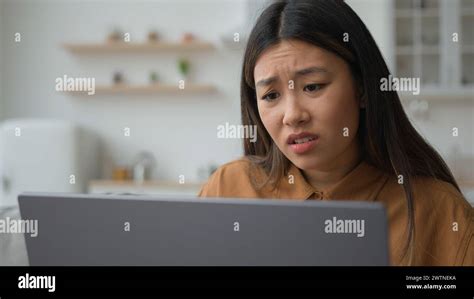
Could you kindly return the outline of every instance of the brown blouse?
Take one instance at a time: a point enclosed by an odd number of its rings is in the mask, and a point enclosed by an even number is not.
[[[345,200],[378,201],[386,206],[389,223],[389,238],[390,260],[392,265],[407,265],[406,260],[402,259],[403,249],[407,236],[407,206],[404,191],[396,176],[384,173],[364,161],[359,164],[333,187],[323,190],[316,190],[305,179],[300,170],[292,164],[287,177],[283,177],[274,190],[267,186],[258,191],[253,187],[249,173],[251,163],[245,158],[227,163],[220,167],[209,179],[199,192],[199,196],[204,197],[268,198],[279,199],[310,200]],[[459,191],[452,185],[443,181],[420,177],[415,179],[413,183],[415,219],[414,253],[412,265],[467,265],[474,266],[474,210]],[[258,178],[263,178],[265,174],[262,169],[252,169]]]

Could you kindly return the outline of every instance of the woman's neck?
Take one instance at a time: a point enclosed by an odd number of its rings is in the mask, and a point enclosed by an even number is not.
[[[344,177],[354,169],[361,161],[360,149],[357,145],[355,149],[350,149],[341,155],[341,158],[337,159],[326,166],[323,166],[317,169],[310,169],[302,170],[303,175],[308,182],[316,189],[319,190],[326,189],[336,184]]]

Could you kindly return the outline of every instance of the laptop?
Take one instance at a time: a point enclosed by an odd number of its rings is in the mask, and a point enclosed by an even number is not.
[[[389,264],[387,236],[387,219],[383,204],[372,202],[257,199],[203,198],[176,196],[120,195],[54,193],[21,193],[18,198],[22,220],[37,221],[37,234],[24,232],[29,262],[33,266],[363,266],[381,266]]]

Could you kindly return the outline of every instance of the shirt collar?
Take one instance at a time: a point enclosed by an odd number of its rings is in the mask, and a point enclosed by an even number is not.
[[[279,186],[276,191],[276,197],[283,199],[308,199],[312,197],[316,194],[318,198],[323,199],[358,200],[369,201],[373,202],[388,178],[388,175],[364,161],[361,161],[356,167],[347,174],[338,182],[330,188],[319,190],[310,185],[303,175],[300,169],[293,164],[291,164],[287,177],[283,177],[280,182]]]

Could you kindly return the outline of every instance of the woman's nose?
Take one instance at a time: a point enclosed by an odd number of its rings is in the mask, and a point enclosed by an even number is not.
[[[285,110],[284,114],[283,123],[289,126],[297,126],[306,123],[310,119],[310,115],[307,109],[299,102],[297,97],[293,96],[289,96],[286,100]]]

